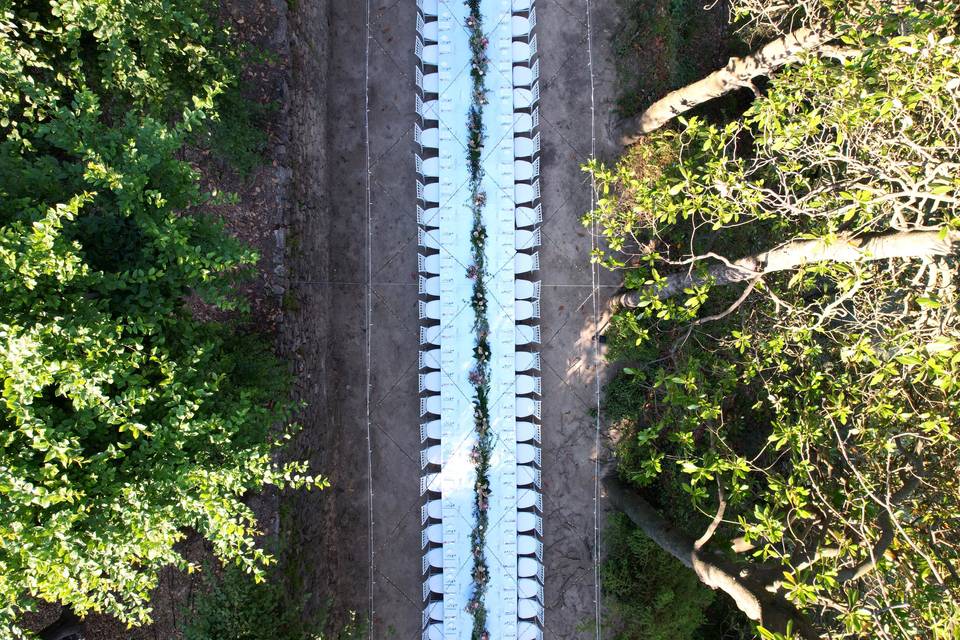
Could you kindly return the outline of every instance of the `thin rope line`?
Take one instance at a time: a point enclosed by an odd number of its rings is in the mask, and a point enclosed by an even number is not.
[[[374,563],[374,488],[372,466],[371,399],[372,385],[371,362],[373,319],[372,307],[373,303],[372,278],[372,211],[370,133],[369,120],[370,105],[369,94],[370,50],[371,33],[370,26],[371,5],[370,0],[365,1],[365,53],[364,76],[364,116],[365,176],[366,220],[367,231],[366,316],[367,325],[366,338],[366,425],[368,480],[368,550],[369,554],[368,577],[368,608],[367,637],[372,640],[375,574]]]
[[[591,277],[593,297],[594,335],[596,408],[595,417],[595,446],[594,529],[594,587],[596,636],[597,640],[602,640],[600,565],[600,533],[599,510],[600,476],[600,436],[601,432],[600,419],[601,397],[599,358],[599,281],[598,264],[591,262]],[[590,80],[591,144],[591,158],[596,158],[596,111],[592,45],[592,24],[591,15],[592,9],[590,0],[586,0],[587,16],[587,31],[588,65]],[[591,259],[596,247],[596,221],[591,224]],[[591,210],[596,204],[596,180],[591,177]]]

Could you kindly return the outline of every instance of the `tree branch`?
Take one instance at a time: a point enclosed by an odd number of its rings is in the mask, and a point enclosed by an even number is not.
[[[903,486],[889,498],[888,504],[881,513],[878,523],[880,534],[868,557],[853,567],[847,568],[838,572],[837,580],[841,583],[859,579],[874,569],[879,559],[886,551],[895,538],[895,533],[890,510],[907,498],[916,490],[920,483],[919,475],[910,475],[904,482]]]
[[[655,293],[660,300],[667,299],[689,288],[709,283],[719,286],[754,279],[773,272],[796,269],[808,264],[823,262],[860,262],[899,258],[905,259],[949,255],[954,251],[954,245],[960,242],[960,231],[949,229],[927,231],[907,231],[855,238],[841,239],[831,242],[824,240],[795,240],[773,250],[742,258],[732,263],[711,266],[703,277],[688,271],[668,275],[663,284],[626,292],[613,298],[614,302],[629,308],[636,308],[645,294]]]
[[[665,551],[693,570],[704,585],[727,594],[747,617],[774,631],[784,633],[789,621],[793,621],[802,637],[809,640],[820,638],[809,621],[781,596],[766,593],[761,585],[742,577],[738,568],[721,557],[700,553],[697,542],[668,522],[648,503],[614,476],[608,475],[602,480],[606,494],[614,506],[622,510],[648,537]],[[709,527],[707,533],[712,534]]]
[[[700,80],[670,93],[653,104],[634,120],[633,127],[637,133],[625,136],[622,140],[623,145],[635,144],[640,137],[661,127],[676,116],[685,112],[700,104],[739,88],[752,86],[754,78],[767,75],[781,66],[797,60],[802,53],[817,49],[832,37],[828,34],[804,27],[776,39],[767,44],[757,51],[743,58],[731,57],[725,66]]]

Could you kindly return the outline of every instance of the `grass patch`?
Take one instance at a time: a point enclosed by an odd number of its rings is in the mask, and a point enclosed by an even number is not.
[[[309,595],[293,589],[294,598],[283,585],[279,575],[270,581],[257,583],[251,576],[234,565],[219,570],[209,566],[204,569],[203,590],[195,595],[190,607],[184,611],[180,631],[184,640],[360,640],[366,637],[366,625],[354,617],[346,626],[334,633],[323,633],[327,625],[324,616],[313,622],[306,613],[304,606]]]
[[[741,55],[747,52],[746,46],[732,34],[725,2],[719,1],[709,10],[704,9],[705,0],[618,0],[622,21],[613,41],[620,89],[616,105],[617,114],[624,118],[636,115],[668,92],[695,81],[720,67],[732,55]],[[707,113],[720,114],[738,105],[740,100],[721,98],[700,109]]]
[[[697,640],[699,628],[706,622],[705,611],[714,599],[714,592],[700,584],[693,573],[651,541],[621,513],[611,517],[606,536],[609,554],[602,568],[604,590],[615,598],[611,609],[615,625],[622,629],[615,637],[619,640]]]

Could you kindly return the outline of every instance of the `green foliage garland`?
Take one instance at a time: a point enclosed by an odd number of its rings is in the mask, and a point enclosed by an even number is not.
[[[471,59],[471,76],[473,84],[473,96],[468,115],[468,160],[470,175],[470,203],[473,219],[471,234],[471,249],[472,263],[468,268],[468,276],[474,281],[471,305],[474,315],[475,346],[474,351],[474,366],[469,377],[474,390],[474,424],[477,440],[471,452],[471,459],[475,466],[474,525],[470,538],[473,560],[472,578],[473,588],[467,608],[474,621],[472,635],[473,640],[490,640],[486,625],[487,612],[484,599],[490,576],[484,553],[491,490],[489,472],[493,441],[490,427],[489,394],[490,359],[489,326],[487,315],[485,252],[487,232],[483,222],[483,212],[486,202],[486,195],[482,188],[483,171],[481,161],[484,140],[483,107],[487,100],[484,77],[488,66],[486,50],[488,42],[483,33],[479,0],[466,0],[470,11],[465,23],[470,32]]]

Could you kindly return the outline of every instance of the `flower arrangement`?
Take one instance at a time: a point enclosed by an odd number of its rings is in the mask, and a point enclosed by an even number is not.
[[[475,468],[474,503],[474,526],[470,538],[473,560],[471,575],[473,586],[467,610],[473,617],[472,640],[489,640],[490,635],[486,627],[487,611],[484,600],[490,576],[484,553],[491,491],[489,474],[493,440],[490,425],[489,401],[490,353],[485,261],[486,229],[483,222],[483,212],[487,197],[482,187],[483,170],[481,164],[484,141],[483,111],[487,100],[485,77],[488,66],[487,47],[489,43],[483,32],[479,0],[465,0],[469,11],[465,26],[470,31],[472,94],[472,100],[467,119],[468,135],[467,156],[470,178],[470,205],[473,221],[471,236],[471,263],[467,268],[467,275],[474,283],[470,302],[474,317],[473,327],[475,335],[474,366],[469,375],[469,381],[473,388],[474,424],[477,439],[469,457]]]

